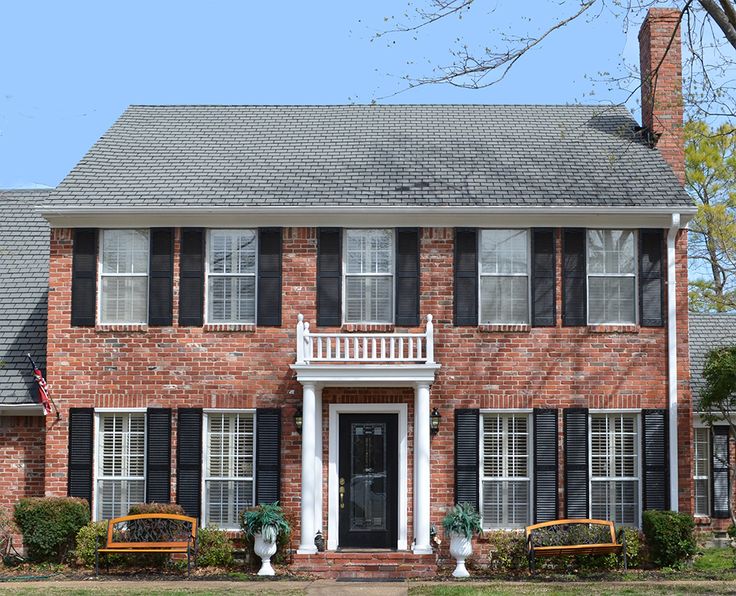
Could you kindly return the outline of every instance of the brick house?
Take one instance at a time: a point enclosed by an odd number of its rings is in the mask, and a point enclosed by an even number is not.
[[[362,560],[354,548],[396,549],[395,562],[416,573],[433,563],[431,532],[454,501],[473,502],[482,513],[484,527],[508,529],[559,517],[599,517],[637,526],[646,507],[694,511],[692,403],[689,386],[686,224],[695,212],[682,186],[684,176],[680,54],[677,45],[661,60],[678,21],[676,11],[653,9],[641,29],[644,128],[624,108],[603,106],[130,106],[54,191],[34,199],[50,228],[47,376],[62,416],[45,418],[43,493],[89,498],[95,520],[118,515],[138,501],[175,501],[207,525],[236,530],[239,511],[255,503],[279,500],[295,520],[295,568],[333,573],[332,562]],[[324,535],[327,553],[316,553],[315,534]],[[662,60],[656,85],[646,76]]]

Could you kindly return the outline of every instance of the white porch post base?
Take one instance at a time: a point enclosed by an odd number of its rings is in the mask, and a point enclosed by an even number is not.
[[[429,384],[416,384],[414,440],[414,469],[415,473],[414,492],[414,544],[412,550],[414,554],[432,554],[432,548],[430,542],[430,413],[430,395]]]
[[[315,533],[315,484],[316,476],[315,463],[316,451],[315,447],[316,431],[316,397],[315,385],[310,383],[303,384],[302,431],[301,476],[301,524],[300,543],[297,550],[297,554],[312,554],[318,552],[314,543]]]

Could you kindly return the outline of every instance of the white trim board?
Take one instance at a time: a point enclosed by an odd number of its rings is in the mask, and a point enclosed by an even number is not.
[[[328,509],[328,533],[327,550],[336,550],[338,546],[339,528],[339,501],[338,488],[339,484],[338,469],[339,445],[339,414],[346,413],[379,413],[398,414],[398,438],[399,442],[398,481],[398,528],[397,551],[408,551],[408,407],[406,403],[382,404],[350,403],[352,404],[330,404],[329,409]]]

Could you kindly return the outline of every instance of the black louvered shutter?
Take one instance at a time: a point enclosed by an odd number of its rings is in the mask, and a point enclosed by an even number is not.
[[[667,510],[669,506],[668,475],[668,414],[666,409],[643,409],[642,414],[642,440],[643,462],[643,509]]]
[[[174,228],[153,228],[150,232],[149,310],[148,324],[152,326],[168,326],[172,325],[173,299],[173,260]]]
[[[256,414],[256,504],[274,503],[280,500],[280,482],[281,478],[280,467],[281,445],[281,408],[258,408]]]
[[[556,409],[534,409],[533,415],[534,465],[534,523],[540,523],[557,519],[558,509],[558,461],[557,420],[558,414]]]
[[[205,231],[201,228],[183,228],[181,233],[180,279],[179,302],[179,326],[202,326],[203,322],[204,288],[204,277]]]
[[[584,408],[570,408],[563,411],[563,419],[565,475],[565,518],[571,519],[578,518],[588,518],[589,504],[588,488],[589,484],[588,471],[588,410]]]
[[[664,234],[662,229],[642,229],[639,233],[639,299],[640,325],[647,327],[660,327],[664,325],[664,273],[663,266]]]
[[[555,326],[555,317],[556,313],[555,306],[555,238],[553,229],[533,229],[532,234],[532,286],[531,290],[532,300],[532,325],[536,327]]]
[[[583,326],[587,324],[586,272],[586,231],[582,229],[564,229],[563,234],[563,288],[562,292],[563,312],[563,326]]]
[[[67,492],[68,496],[86,499],[91,507],[92,503],[92,472],[93,450],[93,420],[94,412],[92,408],[70,408],[69,413],[68,464],[68,485]]]
[[[202,456],[202,408],[179,408],[177,414],[177,503],[181,505],[187,515],[200,518],[201,502]]]
[[[396,311],[395,320],[396,325],[407,326],[419,326],[419,275],[419,228],[397,228],[396,233],[397,242],[396,259],[395,298],[395,307]]]
[[[337,228],[319,228],[318,233],[317,278],[317,325],[322,326],[340,326],[342,322],[341,295],[342,278],[341,273],[342,269],[341,250],[341,230]]]
[[[477,240],[478,234],[476,229],[459,228],[455,230],[454,255],[454,326],[476,326],[478,322],[478,255]]]
[[[95,313],[96,301],[98,234],[97,229],[75,229],[73,244],[71,306],[71,326],[94,326],[96,319]]]
[[[258,291],[257,324],[261,326],[281,326],[282,268],[282,228],[259,228],[258,257]]]
[[[455,409],[455,503],[471,503],[477,510],[479,506],[479,409]]]
[[[730,518],[730,494],[729,461],[730,457],[729,450],[729,426],[714,426],[712,429],[712,452],[713,456],[712,463],[712,505],[714,518]]]
[[[171,408],[147,408],[146,446],[146,503],[170,503],[171,493]]]

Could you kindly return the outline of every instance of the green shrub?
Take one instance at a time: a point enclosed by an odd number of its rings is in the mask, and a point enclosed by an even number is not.
[[[95,551],[98,538],[99,540],[99,545],[104,546],[107,534],[107,521],[101,521],[99,522],[91,522],[80,529],[76,536],[76,544],[74,552],[74,558],[77,565],[88,567],[94,567],[95,561]],[[128,561],[123,556],[115,555],[105,555],[108,559],[101,559],[101,562],[107,561],[108,564],[117,564]]]
[[[90,521],[90,511],[86,500],[67,497],[32,497],[21,499],[15,506],[14,515],[15,521],[23,537],[23,541],[30,559],[39,562],[62,562],[66,556],[74,548],[74,541],[79,530]]]
[[[501,572],[513,572],[527,569],[527,555],[526,538],[524,532],[498,530],[500,531],[485,532],[484,537],[490,542],[490,550],[489,557],[491,570]]]
[[[444,518],[442,523],[445,533],[449,536],[453,533],[459,534],[470,540],[476,534],[482,534],[481,516],[472,504],[468,503],[459,503],[450,509]]]
[[[618,554],[610,554],[608,555],[584,555],[576,557],[574,564],[578,568],[586,570],[612,570],[621,568],[622,562],[622,557]],[[626,527],[622,529],[626,536],[627,567],[631,568],[641,567],[643,551],[642,553],[643,536],[637,528]],[[607,531],[606,540],[603,542],[610,542],[610,532]],[[620,530],[617,534],[617,538],[620,539]]]
[[[128,515],[148,514],[170,514],[185,515],[183,508],[179,504],[171,503],[140,503],[131,505],[128,512]]]
[[[657,566],[677,568],[695,553],[697,547],[694,532],[694,521],[691,515],[680,512],[648,510],[643,513],[643,529],[651,561]]]
[[[201,528],[198,532],[197,536],[198,544],[197,565],[203,567],[227,567],[233,564],[234,544],[225,531],[212,528]]]

